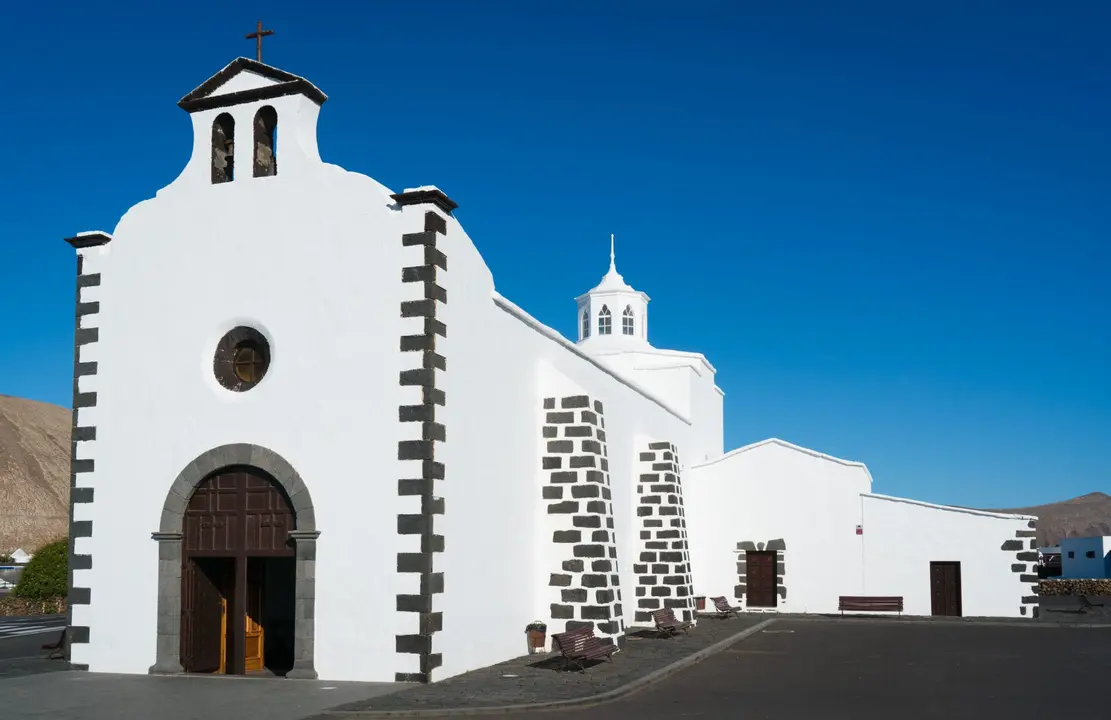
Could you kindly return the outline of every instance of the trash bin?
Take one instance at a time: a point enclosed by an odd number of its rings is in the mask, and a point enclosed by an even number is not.
[[[528,650],[529,654],[533,654],[546,652],[546,624],[540,621],[536,621],[526,626],[526,633],[528,644]]]

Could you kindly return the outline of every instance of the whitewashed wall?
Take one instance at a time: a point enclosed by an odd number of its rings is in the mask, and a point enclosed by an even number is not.
[[[540,467],[546,444],[541,434],[544,417],[543,398],[585,394],[603,403],[625,624],[632,623],[634,578],[631,567],[636,535],[634,490],[635,436],[642,433],[681,444],[689,441],[690,426],[687,420],[588,358],[570,342],[494,292],[488,271],[473,244],[462,242],[455,224],[448,228],[449,286],[445,317],[452,343],[446,380],[447,404],[445,411],[448,436],[442,452],[449,476],[444,486],[446,513],[438,522],[446,539],[445,563],[444,628],[436,637],[444,663],[435,676],[440,679],[520,654],[525,646],[524,626],[538,619],[555,626],[550,611],[549,579],[556,554],[542,490],[549,474]],[[475,643],[467,636],[476,622],[488,623],[484,643]],[[491,362],[491,348],[497,348],[498,362]]]
[[[582,348],[606,365],[613,368],[665,402],[690,420],[694,430],[692,444],[687,448],[688,462],[697,463],[720,457],[723,452],[723,393],[716,385],[716,371],[702,354],[653,348],[622,351],[609,348],[599,352],[596,346],[583,343]]]
[[[407,360],[398,351],[402,224],[383,185],[318,161],[285,140],[304,134],[279,108],[278,176],[251,179],[247,160],[240,160],[237,181],[216,186],[207,183],[208,148],[200,143],[187,172],[157,196],[132,208],[118,224],[112,240],[85,269],[102,274],[99,342],[88,358],[100,362],[95,384],[100,400],[81,422],[98,426],[95,473],[81,479],[95,487],[96,503],[77,507],[94,521],[93,537],[86,539],[95,559],[88,581],[92,604],[75,612],[74,623],[91,626],[91,644],[75,646],[73,660],[95,671],[145,673],[154,660],[157,548],[152,539],[171,481],[196,456],[218,445],[245,441],[271,449],[292,464],[311,492],[320,535],[316,565],[316,669],[324,679],[390,680],[408,657],[395,654],[394,633],[412,632],[395,611],[396,593],[405,591],[396,572],[399,461],[398,374]],[[254,326],[268,336],[274,360],[264,381],[248,393],[230,393],[218,386],[212,372],[213,351],[223,333],[239,324]],[[352,634],[351,627],[374,627],[382,632]],[[156,350],[159,362],[151,363],[146,349]],[[315,122],[314,112],[295,115]]]
[[[861,595],[903,595],[906,615],[931,615],[931,592],[930,561],[956,561],[961,563],[962,608],[964,616],[1020,617],[1024,599],[1031,596],[1036,553],[1032,546],[1031,517],[992,513],[933,505],[905,499],[866,494],[862,496],[864,576]],[[1023,569],[1013,568],[1017,560]]]
[[[861,583],[862,538],[855,533],[860,519],[860,493],[870,491],[871,478],[863,464],[840,460],[777,440],[768,440],[733,451],[714,462],[693,465],[686,473],[684,486],[696,594],[709,597],[723,595],[737,602],[735,588],[738,584],[737,549],[739,542],[765,543],[775,540],[784,541],[786,599],[780,598],[778,610],[785,612],[835,612],[839,595],[852,593]]]
[[[1065,538],[1060,541],[1062,569],[1062,578],[1071,579],[1090,579],[1111,577],[1109,573],[1109,562],[1108,555],[1111,551],[1111,537],[1102,536],[1079,538]],[[1086,557],[1087,552],[1092,552],[1095,557],[1091,558]],[[1069,552],[1073,552],[1073,557],[1069,557]]]

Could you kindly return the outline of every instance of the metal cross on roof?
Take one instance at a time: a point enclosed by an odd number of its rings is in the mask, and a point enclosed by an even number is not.
[[[257,23],[256,32],[245,35],[246,39],[256,39],[256,59],[258,62],[262,62],[262,38],[274,34],[274,30],[264,30],[262,21],[260,19]]]

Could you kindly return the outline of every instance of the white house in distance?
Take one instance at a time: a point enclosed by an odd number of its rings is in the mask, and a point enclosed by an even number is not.
[[[455,216],[456,204],[433,186],[393,192],[371,178],[320,160],[316,121],[327,96],[307,79],[240,57],[183,98],[194,133],[192,154],[178,178],[126,212],[112,232],[82,232],[68,239],[77,253],[69,652],[72,663],[96,672],[147,673],[274,671],[298,679],[429,682],[520,655],[527,622],[543,618],[552,633],[585,625],[615,643],[661,607],[690,618],[696,596],[725,595],[748,611],[834,613],[841,595],[900,595],[908,613],[1022,616],[1034,604],[1034,518],[947,508],[874,494],[867,467],[772,439],[723,454],[722,395],[706,357],[651,346],[646,295],[624,282],[613,261],[600,284],[578,299],[577,343],[563,337],[499,294],[482,256]]]
[[[1104,579],[1111,578],[1111,536],[1094,536],[1090,537],[1068,538],[1060,540],[1061,579]]]

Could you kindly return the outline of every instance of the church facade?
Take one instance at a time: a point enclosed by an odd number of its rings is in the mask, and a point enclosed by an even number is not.
[[[941,507],[873,494],[867,468],[773,439],[724,453],[723,400],[712,365],[700,354],[654,348],[647,333],[648,296],[625,283],[613,260],[599,285],[577,299],[577,339],[567,339],[500,295],[481,255],[455,216],[456,204],[432,185],[394,192],[370,178],[321,161],[315,130],[325,94],[304,78],[240,57],[180,101],[193,125],[193,154],[177,179],[128,211],[112,232],[85,232],[68,239],[77,256],[68,657],[77,668],[119,673],[273,672],[293,678],[413,682],[437,680],[525,653],[525,625],[541,619],[552,633],[586,624],[612,643],[663,607],[693,619],[698,597],[725,596],[748,612],[836,612],[840,595],[900,595],[910,614],[1028,615],[1035,580],[1032,518]]]

